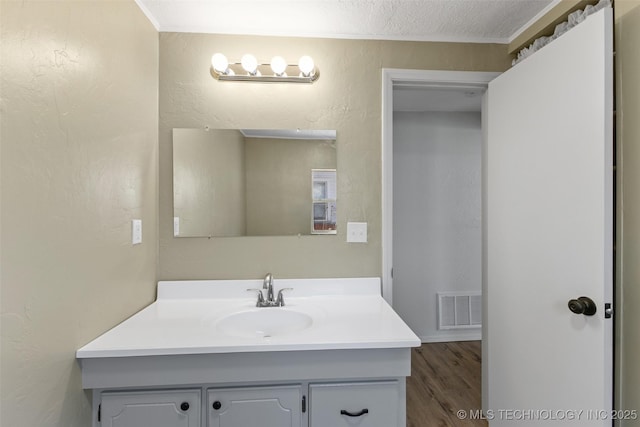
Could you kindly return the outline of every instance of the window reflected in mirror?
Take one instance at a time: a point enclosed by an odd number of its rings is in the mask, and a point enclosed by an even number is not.
[[[336,169],[314,169],[311,171],[312,179],[312,234],[336,234],[336,212],[337,206],[336,199],[337,195],[336,176]]]

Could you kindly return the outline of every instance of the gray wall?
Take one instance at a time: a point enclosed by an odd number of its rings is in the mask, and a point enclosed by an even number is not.
[[[244,235],[246,231],[245,161],[245,138],[239,130],[231,129],[206,130],[202,129],[173,129],[173,162],[174,216],[179,218],[179,236],[225,236]]]
[[[74,351],[155,299],[157,224],[158,34],[133,1],[4,1],[0,3],[1,49],[1,202],[1,338],[0,425],[8,427],[87,427],[91,424],[89,394],[83,390]],[[131,246],[131,219],[143,219],[143,244]]]
[[[394,307],[405,321],[424,342],[451,341],[462,339],[480,339],[480,329],[438,330],[437,291],[481,291],[481,152],[482,138],[480,113],[451,113],[433,112],[427,113],[395,112],[393,122],[394,129],[393,158],[393,201]]]
[[[335,145],[326,141],[286,139],[246,138],[246,149],[247,215],[247,234],[254,236],[267,236],[274,235],[274,229],[277,235],[311,234],[312,186],[311,169],[316,168],[336,168],[336,154]]]
[[[381,71],[382,67],[399,68],[498,71],[506,69],[510,62],[503,45],[346,40],[169,33],[160,33],[160,116],[159,139],[160,161],[160,243],[159,279],[258,278],[270,271],[277,277],[344,277],[381,275]],[[338,186],[337,235],[312,236],[173,239],[172,235],[171,130],[176,127],[205,128],[293,128],[337,130],[337,166]],[[304,54],[312,55],[321,73],[319,80],[311,85],[281,85],[220,82],[210,76],[210,59],[215,52],[223,52],[232,62],[249,51],[262,60],[279,53],[292,61]],[[368,222],[368,244],[346,244],[346,221]]]

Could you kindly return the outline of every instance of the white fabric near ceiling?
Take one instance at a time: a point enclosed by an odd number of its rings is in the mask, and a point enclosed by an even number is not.
[[[595,5],[589,5],[583,10],[577,10],[569,14],[567,21],[562,22],[556,26],[553,35],[540,37],[534,41],[531,45],[520,50],[517,55],[517,58],[512,61],[512,65],[516,64],[553,41],[585,20],[589,16],[606,7],[611,7],[611,0],[601,0]]]

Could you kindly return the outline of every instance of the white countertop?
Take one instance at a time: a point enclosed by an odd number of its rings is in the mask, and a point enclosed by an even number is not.
[[[274,284],[275,293],[282,288],[294,288],[285,293],[285,309],[308,314],[313,320],[311,326],[303,330],[269,337],[260,336],[244,337],[228,335],[218,327],[218,321],[233,313],[250,310],[279,310],[283,308],[255,308],[256,295],[247,288],[262,288],[262,280],[226,280],[158,282],[158,300],[78,350],[76,354],[78,359],[95,358],[219,353],[355,349],[418,347],[421,343],[418,338],[380,295],[380,282],[378,278],[323,279],[275,279]]]

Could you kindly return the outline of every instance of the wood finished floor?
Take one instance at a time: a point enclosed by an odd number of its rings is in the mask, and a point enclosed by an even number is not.
[[[458,410],[463,410],[468,415],[470,410],[479,410],[481,406],[481,342],[477,341],[462,342],[428,343],[412,350],[412,375],[407,380],[407,427],[488,426],[487,422],[482,420],[460,419],[457,415]]]

